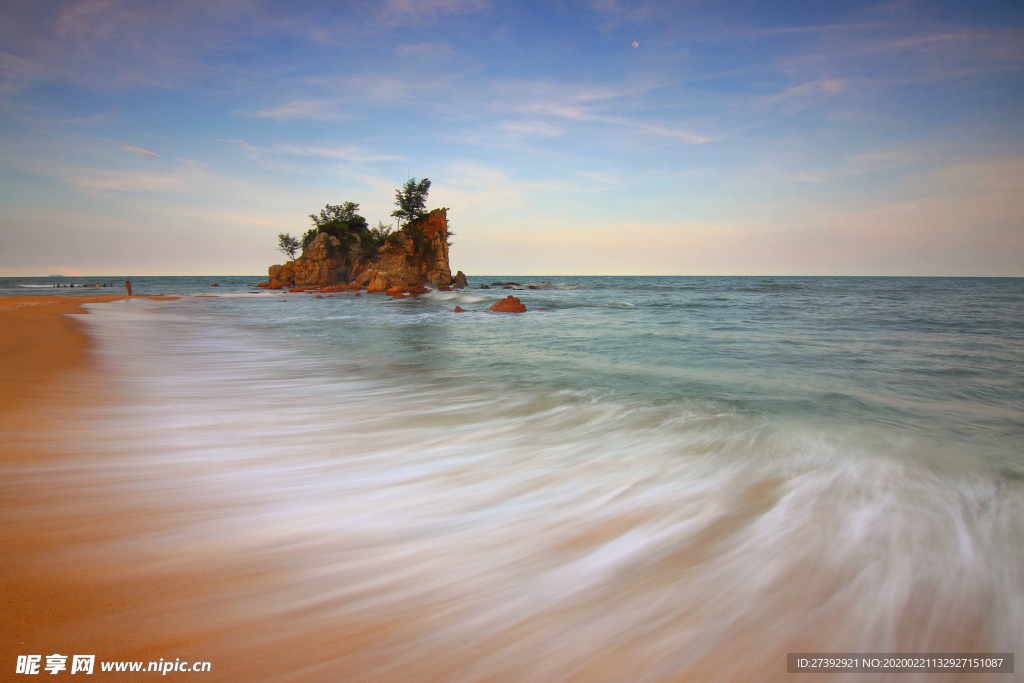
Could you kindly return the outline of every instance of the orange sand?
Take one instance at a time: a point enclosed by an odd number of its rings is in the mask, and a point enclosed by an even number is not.
[[[0,298],[0,568],[0,680],[13,680],[18,655],[41,655],[40,676],[47,676],[46,656],[56,653],[68,656],[62,676],[70,675],[71,654],[95,654],[97,663],[89,681],[183,680],[222,681],[330,681],[351,680],[400,681],[404,677],[374,675],[374,664],[382,664],[380,649],[408,629],[403,615],[382,615],[372,623],[324,624],[301,612],[280,614],[273,604],[275,589],[292,581],[285,569],[220,550],[185,557],[177,547],[148,547],[143,539],[167,527],[167,512],[143,498],[112,499],[63,477],[61,472],[79,459],[118,457],[90,450],[88,409],[101,403],[130,411],[115,382],[90,360],[90,342],[77,321],[63,314],[80,313],[82,303],[115,301],[124,296],[71,297],[41,296]],[[155,661],[159,659],[212,662],[210,673],[145,673],[100,672],[101,661]]]
[[[155,543],[147,540],[175,523],[173,512],[216,518],[217,510],[186,499],[173,511],[145,497],[110,497],[102,486],[90,487],[62,474],[81,459],[118,457],[92,452],[87,409],[104,400],[117,409],[129,410],[114,381],[90,361],[89,342],[76,321],[62,314],[79,312],[81,303],[113,301],[124,296],[0,298],[0,673],[1,680],[13,680],[17,655],[51,655],[96,654],[96,672],[86,680],[307,681],[460,681],[480,663],[530,641],[531,633],[511,630],[501,642],[484,640],[476,646],[411,657],[407,645],[428,636],[444,606],[413,603],[369,612],[346,612],[344,599],[325,595],[317,607],[279,604],[282,589],[296,581],[288,566],[244,551],[213,546],[197,553],[187,542]],[[746,641],[757,642],[758,633],[738,633],[728,648],[712,653],[664,681],[743,680],[779,681],[828,680],[824,675],[785,675],[785,651],[810,652],[833,625],[823,618],[808,620],[805,642],[780,642],[772,651],[743,656]],[[628,640],[617,650],[594,657],[572,681],[635,680],[641,646]],[[211,673],[101,673],[100,661],[151,661],[177,658],[212,662]],[[673,580],[700,557],[703,544],[695,546],[693,557],[678,556],[649,579]],[[514,674],[515,661],[504,661],[478,680],[527,680]],[[958,641],[946,651],[987,651],[986,644]],[[750,505],[757,508],[772,491],[751,490]],[[826,594],[810,601],[808,611],[832,598]],[[982,680],[983,676],[960,676],[955,680]],[[532,664],[526,648],[522,665]]]
[[[139,646],[148,634],[134,631],[132,623],[110,623],[97,630],[96,616],[115,615],[137,600],[151,600],[170,587],[157,585],[103,585],[99,578],[70,563],[62,565],[58,555],[70,546],[109,541],[139,528],[127,518],[103,519],[94,514],[89,526],[59,517],[56,513],[74,497],[57,475],[50,479],[24,476],[35,466],[56,467],[75,456],[72,425],[81,419],[79,409],[113,397],[113,392],[89,357],[90,342],[70,313],[82,313],[81,304],[114,301],[126,296],[37,296],[33,297],[0,297],[0,502],[0,670],[4,681],[14,677],[16,657],[25,654],[47,655],[54,654],[97,654],[97,663],[102,658],[127,660],[146,651]],[[99,679],[135,680],[131,674],[100,674],[98,663],[94,675]],[[145,297],[172,300],[176,297]]]

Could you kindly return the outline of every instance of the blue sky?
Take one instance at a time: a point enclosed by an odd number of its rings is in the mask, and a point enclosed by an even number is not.
[[[257,274],[282,258],[274,250],[278,232],[302,233],[323,204],[356,201],[371,224],[390,220],[395,188],[411,176],[433,180],[429,206],[447,206],[454,236],[452,267],[473,274],[751,274],[1024,275],[1024,4],[1017,2],[766,3],[616,2],[497,3],[486,0],[393,0],[361,3],[272,3],[247,0],[160,2],[9,2],[0,13],[0,275]]]

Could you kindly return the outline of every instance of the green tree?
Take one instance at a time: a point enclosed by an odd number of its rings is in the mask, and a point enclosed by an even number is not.
[[[365,218],[358,214],[359,204],[352,202],[345,202],[338,205],[327,204],[318,214],[309,214],[314,226],[302,237],[302,246],[305,250],[319,233],[325,232],[338,239],[342,247],[346,252],[354,245],[362,244],[369,236],[370,230]]]
[[[338,205],[327,204],[319,214],[309,214],[314,226],[302,237],[302,247],[304,251],[319,233],[327,233],[338,240],[338,250],[347,257],[362,259],[372,258],[383,244],[389,240],[390,227],[379,222],[376,228],[371,229],[365,218],[358,214],[359,204],[352,202],[345,202]]]
[[[403,220],[408,223],[426,214],[426,200],[430,186],[430,180],[425,178],[417,184],[415,177],[406,181],[402,188],[396,190],[396,203],[397,209],[390,214],[397,218],[400,226]]]
[[[378,221],[378,225],[370,230],[372,240],[374,244],[378,249],[386,244],[396,247],[401,246],[401,237],[400,233],[394,232],[391,225],[385,225],[382,221]]]
[[[278,251],[280,251],[289,257],[289,259],[294,259],[296,251],[300,248],[300,243],[298,239],[287,233],[281,233],[278,237]]]
[[[327,204],[318,216],[314,214],[309,215],[315,226],[321,228],[331,224],[356,222],[361,221],[365,225],[365,220],[356,213],[359,208],[359,204],[352,202],[345,202],[340,205],[333,205]]]

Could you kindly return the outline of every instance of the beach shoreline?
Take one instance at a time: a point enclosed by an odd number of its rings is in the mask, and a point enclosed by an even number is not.
[[[123,488],[124,471],[116,463],[126,453],[104,451],[103,430],[115,428],[103,421],[111,414],[128,414],[133,406],[117,372],[93,354],[99,344],[73,316],[87,312],[81,304],[117,302],[128,296],[85,297],[37,296],[0,298],[0,388],[5,399],[0,406],[0,501],[0,632],[0,663],[13,668],[19,656],[41,655],[40,674],[50,654],[67,655],[65,675],[71,671],[71,655],[95,655],[95,680],[126,680],[125,672],[101,672],[100,662],[142,662],[142,672],[126,679],[158,675],[145,672],[150,662],[212,663],[201,675],[205,681],[288,679],[314,664],[310,680],[334,680],[338,669],[358,675],[363,669],[319,662],[319,657],[348,658],[376,640],[379,628],[341,623],[324,633],[275,606],[274,591],[291,583],[288,568],[206,545],[200,537],[166,547],[155,541],[181,521],[176,515],[217,515],[215,502],[182,500],[172,504]],[[174,296],[137,296],[132,299],[175,300]],[[269,639],[268,647],[253,650],[252,643]],[[270,614],[279,616],[275,628],[266,627]],[[128,453],[126,462],[137,460],[138,453]],[[99,470],[103,480],[91,479]]]
[[[114,626],[106,615],[119,613],[133,600],[150,601],[162,591],[155,580],[120,586],[71,560],[72,548],[115,542],[143,526],[127,519],[83,507],[75,488],[60,474],[74,467],[77,459],[90,456],[90,444],[76,440],[89,421],[88,409],[118,400],[115,380],[91,357],[95,344],[75,316],[87,312],[81,305],[129,299],[126,295],[102,296],[44,296],[0,297],[0,432],[3,436],[0,463],[0,496],[5,502],[0,515],[0,541],[5,549],[0,558],[0,635],[5,669],[22,655],[122,653],[143,656],[153,635],[126,623]],[[68,519],[58,511],[78,509],[82,519]],[[100,680],[112,676],[96,670]],[[132,297],[171,300],[177,297]]]
[[[127,299],[173,300],[178,297],[158,296],[130,297],[126,295],[74,296],[43,295],[35,296],[0,297],[0,362],[0,416],[16,410],[28,400],[35,399],[63,373],[82,370],[87,361],[87,352],[93,345],[79,323],[70,315],[85,313],[81,305],[89,303],[106,303]]]
[[[600,386],[580,341],[596,320],[623,319],[623,300],[663,321],[646,289],[568,289],[528,294],[561,305],[562,317],[506,318],[486,326],[450,316],[430,301],[379,305],[356,299],[200,297],[180,289],[183,299],[173,306],[114,297],[0,297],[4,393],[15,397],[0,413],[4,447],[0,465],[0,635],[7,665],[20,656],[96,654],[99,680],[132,678],[99,671],[99,662],[212,661],[207,680],[346,681],[460,680],[803,680],[785,672],[786,652],[1010,652],[1020,630],[1015,532],[1020,504],[1018,484],[980,462],[942,471],[905,440],[892,447],[881,428],[859,430],[744,410],[689,385],[685,402],[566,392],[558,382],[515,385],[489,359],[537,346],[548,351],[561,330],[567,353],[548,369],[572,362],[589,387]],[[705,350],[720,337],[693,342],[710,321],[731,322],[732,307],[693,323],[688,343]],[[742,284],[725,291],[733,299],[763,297]],[[624,358],[610,333],[601,357]],[[641,348],[644,337],[629,327],[621,337]],[[738,344],[749,334],[745,327],[724,337]],[[389,365],[400,352],[422,362]],[[679,325],[694,319],[692,306],[674,318]],[[759,312],[776,311],[774,289]],[[595,317],[583,296],[603,305]],[[935,680],[979,680],[965,673]],[[760,377],[744,365],[744,382]],[[730,378],[716,373],[717,392]],[[757,348],[741,344],[744,359]]]

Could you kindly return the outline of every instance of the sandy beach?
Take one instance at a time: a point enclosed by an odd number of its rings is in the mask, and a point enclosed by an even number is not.
[[[179,640],[170,643],[151,617],[171,592],[179,597],[190,588],[161,577],[128,577],[129,572],[115,573],[127,557],[108,556],[81,563],[81,549],[110,547],[152,526],[152,520],[129,502],[100,501],[60,475],[79,458],[90,457],[88,441],[77,437],[88,429],[86,410],[100,403],[118,401],[115,383],[99,369],[90,354],[91,343],[78,322],[66,314],[84,313],[81,304],[117,301],[125,296],[39,296],[0,298],[0,431],[3,435],[0,486],[2,503],[0,537],[4,550],[0,557],[0,637],[5,671],[22,655],[42,655],[44,667],[48,654],[96,654],[98,659],[158,658],[172,649],[180,656],[190,650]],[[99,679],[125,677],[125,673],[102,674],[97,663],[95,674]]]
[[[169,506],[142,495],[111,496],[110,481],[82,486],[80,462],[112,462],[118,455],[96,452],[97,432],[91,421],[97,406],[131,411],[109,368],[100,367],[91,354],[92,342],[78,321],[66,315],[83,313],[82,304],[118,301],[124,296],[70,297],[40,296],[0,298],[0,397],[0,431],[4,436],[0,473],[0,542],[5,551],[0,555],[0,658],[6,670],[22,655],[41,655],[40,674],[50,654],[67,655],[67,676],[73,654],[96,654],[95,680],[149,680],[162,674],[144,672],[150,661],[212,662],[211,671],[195,675],[206,681],[275,680],[404,680],[374,674],[393,642],[409,634],[404,614],[380,614],[371,622],[324,624],[320,618],[279,602],[290,581],[287,568],[193,537],[166,545],[153,541],[196,519],[217,519],[217,501],[185,500]],[[100,672],[103,661],[143,661],[143,673]],[[194,675],[171,670],[170,678]]]
[[[878,443],[858,435],[829,437],[852,454],[827,460],[817,432],[777,429],[716,408],[584,399],[568,392],[519,390],[493,368],[491,384],[460,383],[411,365],[380,368],[401,354],[391,347],[361,362],[356,351],[392,343],[424,347],[423,358],[437,361],[447,347],[426,344],[444,335],[460,367],[497,357],[479,348],[520,348],[555,332],[537,333],[551,318],[502,319],[495,338],[481,320],[454,329],[448,300],[435,304],[271,296],[210,299],[185,296],[175,303],[111,296],[0,298],[0,544],[0,660],[9,670],[19,656],[68,656],[96,655],[95,680],[152,680],[161,673],[101,672],[100,662],[211,662],[209,673],[170,671],[167,676],[215,681],[762,681],[825,680],[821,674],[786,674],[786,652],[1004,652],[1019,634],[1018,483],[997,473],[939,474],[902,453],[870,459],[856,455]],[[923,674],[907,680],[981,680],[983,674]],[[407,323],[433,305],[432,324],[417,335]],[[567,309],[578,288],[544,294]],[[368,331],[375,343],[356,345],[349,336]],[[81,318],[84,303],[107,303]]]

